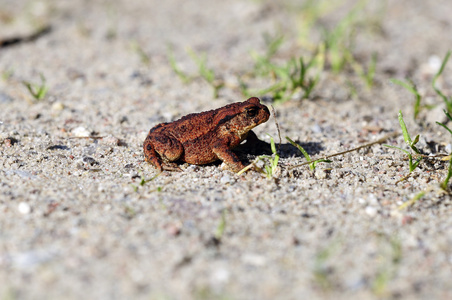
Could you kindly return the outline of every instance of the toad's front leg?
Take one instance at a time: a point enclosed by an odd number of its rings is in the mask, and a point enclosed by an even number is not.
[[[236,173],[238,172],[246,166],[240,161],[240,160],[236,154],[231,150],[229,149],[228,142],[223,140],[219,140],[212,145],[212,152],[221,160],[228,165],[228,166],[232,171]]]
[[[179,159],[183,153],[183,145],[175,138],[161,133],[157,134],[150,132],[145,141],[143,145],[145,160],[150,163],[161,172],[161,171],[166,170],[174,171],[175,170],[181,170],[175,164],[171,163]]]

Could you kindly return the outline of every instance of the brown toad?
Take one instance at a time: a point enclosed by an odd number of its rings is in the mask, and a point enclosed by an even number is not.
[[[239,145],[243,140],[258,139],[251,129],[268,120],[270,115],[268,108],[260,103],[259,98],[253,97],[243,102],[233,103],[217,109],[199,113],[190,114],[180,119],[170,123],[162,123],[152,128],[143,144],[145,159],[160,171],[178,169],[173,161],[180,161],[198,165],[210,163],[219,159],[226,163],[232,171],[237,172],[245,166],[231,149]]]

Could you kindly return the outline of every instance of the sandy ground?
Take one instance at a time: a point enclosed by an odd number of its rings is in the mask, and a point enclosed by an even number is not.
[[[310,36],[302,38],[301,24],[311,15],[301,1],[175,1],[52,1],[0,0],[0,40],[29,36],[41,26],[51,25],[50,32],[0,49],[0,299],[435,299],[452,299],[452,212],[450,195],[439,188],[446,175],[448,163],[438,159],[424,160],[405,182],[394,184],[409,172],[405,153],[379,145],[333,158],[332,164],[319,164],[314,173],[306,166],[291,168],[307,160],[284,139],[280,148],[281,159],[273,179],[254,171],[238,176],[216,163],[204,166],[181,165],[183,172],[166,172],[151,180],[158,172],[144,161],[141,146],[149,129],[160,122],[174,120],[188,113],[203,111],[246,99],[240,92],[238,77],[250,72],[255,65],[251,53],[266,53],[264,34],[283,34],[286,39],[274,59],[281,64],[294,56],[311,54],[304,41],[317,45],[322,37],[322,26],[331,29],[353,8],[353,1],[325,1],[326,12],[309,27]],[[432,77],[452,43],[452,1],[371,1],[359,10],[352,51],[357,61],[366,68],[373,52],[378,55],[374,85],[369,89],[350,66],[335,74],[327,65],[310,99],[297,98],[275,105],[282,137],[288,136],[300,143],[314,158],[353,148],[400,130],[396,114],[401,108],[411,135],[421,134],[418,146],[426,155],[450,152],[450,135],[434,121],[444,121],[444,104],[431,87]],[[189,74],[197,74],[197,68],[186,49],[206,54],[208,65],[226,84],[214,100],[211,87],[199,77],[185,84],[172,69],[167,58],[171,46],[180,69]],[[412,78],[423,97],[422,104],[436,104],[433,110],[422,109],[417,121],[413,121],[413,94],[389,81],[393,78]],[[48,91],[43,100],[34,100],[22,81],[40,84],[40,73],[45,78]],[[273,118],[254,130],[263,141],[270,142],[269,134],[279,140]],[[446,95],[452,95],[452,63],[448,63],[438,84]],[[271,77],[247,81],[259,89],[273,84]],[[397,209],[423,190],[426,194],[410,208]],[[407,149],[401,134],[387,142]],[[271,105],[269,94],[257,95]],[[242,159],[254,160],[254,156],[241,155]],[[149,181],[141,185],[141,177]]]

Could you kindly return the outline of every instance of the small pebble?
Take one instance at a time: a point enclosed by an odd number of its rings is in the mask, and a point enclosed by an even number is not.
[[[232,180],[231,176],[227,175],[229,174],[225,174],[225,175],[221,177],[220,182],[221,183],[223,184],[232,183],[233,180]]]
[[[241,259],[243,263],[254,266],[264,266],[266,263],[266,259],[264,256],[256,254],[250,253],[248,254],[244,254]]]
[[[368,215],[372,217],[376,215],[378,211],[375,207],[369,206],[368,205],[365,209],[365,211]]]
[[[169,224],[166,228],[166,232],[171,236],[176,236],[180,235],[181,231],[181,224]]]
[[[5,146],[7,147],[11,147],[14,143],[13,144],[13,139],[11,138],[6,138],[4,141]]]
[[[410,224],[414,221],[414,217],[408,215],[404,215],[402,218],[401,223],[402,221],[402,225],[406,225]]]
[[[30,213],[31,212],[31,208],[30,205],[24,202],[20,202],[18,206],[18,210],[20,213],[25,215]]]
[[[327,179],[328,175],[328,173],[323,169],[316,169],[314,174],[317,179]]]
[[[452,151],[452,143],[451,145],[450,143],[445,146],[445,151],[450,154]]]
[[[109,135],[107,136],[102,138],[101,142],[104,144],[109,145],[116,146],[120,144],[120,140],[117,138],[111,135]]]
[[[72,130],[72,134],[76,137],[88,137],[90,136],[90,132],[84,127],[77,127]]]
[[[378,201],[375,195],[373,194],[369,194],[368,198],[367,200],[369,204],[374,204],[374,205],[378,204]]]
[[[213,273],[211,277],[212,282],[215,284],[223,284],[228,282],[230,278],[231,274],[230,273],[227,269],[223,268],[217,268]]]
[[[428,65],[431,69],[432,73],[437,73],[440,68],[442,63],[441,58],[436,55],[433,55],[428,58]]]
[[[358,198],[358,203],[362,204],[366,204],[368,202],[366,200],[362,198]]]
[[[60,102],[55,102],[54,104],[53,102],[52,109],[54,111],[60,111],[64,109],[64,105]]]
[[[312,132],[317,133],[321,133],[322,131],[322,129],[319,124],[315,124],[315,125],[311,127]]]

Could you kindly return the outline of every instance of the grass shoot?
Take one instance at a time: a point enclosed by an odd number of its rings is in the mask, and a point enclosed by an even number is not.
[[[256,158],[252,163],[241,170],[236,174],[239,176],[247,171],[252,168],[254,168],[259,172],[265,174],[268,179],[269,179],[273,178],[276,174],[277,169],[280,156],[276,148],[276,145],[272,136],[270,136],[271,145],[271,149],[273,154],[272,156],[266,155],[261,155]],[[262,169],[255,164],[263,159],[264,163],[264,169]]]
[[[12,69],[9,69],[5,70],[1,72],[1,76],[2,80],[6,81],[10,79],[13,76],[14,72]]]
[[[207,67],[207,54],[203,53],[199,55],[195,53],[192,49],[188,49],[188,53],[197,66],[200,77],[204,79],[208,84],[212,86],[213,90],[213,97],[218,99],[219,90],[224,87],[225,84],[223,80],[217,78],[213,70]]]
[[[300,145],[296,143],[288,137],[286,135],[286,139],[295,147],[298,148],[300,152],[304,155],[309,164],[308,164],[311,171],[315,171],[315,169],[318,163],[323,162],[330,163],[333,161],[326,159],[318,159],[313,161],[305,149]]]
[[[416,86],[411,80],[407,82],[396,79],[395,80],[394,78],[390,80],[391,82],[400,86],[404,88],[410,92],[415,96],[414,113],[414,119],[416,119],[417,118],[421,108],[421,103],[422,97],[419,92]]]
[[[175,58],[173,50],[171,46],[168,47],[167,56],[168,60],[171,68],[174,72],[181,80],[183,83],[187,83],[191,81],[192,79],[191,77],[181,70],[176,61]]]
[[[48,91],[48,87],[46,84],[46,80],[43,74],[40,74],[41,84],[36,84],[25,81],[22,82],[24,86],[28,89],[29,92],[35,100],[42,100],[46,95]]]
[[[424,191],[422,191],[417,194],[411,199],[410,200],[405,202],[397,208],[399,209],[397,210],[402,210],[408,207],[413,205],[415,203],[420,199],[425,196],[426,192]]]
[[[242,82],[242,93],[246,96],[271,94],[274,101],[277,102],[284,102],[291,99],[295,93],[300,92],[302,93],[300,98],[303,99],[309,98],[311,94],[318,82],[320,77],[320,73],[323,68],[323,61],[322,57],[323,53],[319,51],[319,55],[317,55],[308,62],[302,57],[292,58],[284,65],[278,65],[268,61],[258,61],[259,67],[258,67],[260,74],[265,74],[273,79],[275,83],[267,88],[260,90],[249,90],[246,85]],[[309,76],[308,73],[316,66],[318,70],[314,76]]]
[[[449,158],[449,163],[448,172],[445,179],[440,185],[441,188],[446,191],[448,190],[448,185],[449,181],[452,176],[452,155],[450,159]],[[447,126],[443,123],[439,122],[436,122],[436,123],[444,128],[452,135],[452,130]],[[444,110],[445,115],[446,115],[450,122],[451,120],[452,122],[452,117],[448,111]]]
[[[448,189],[450,179],[452,176],[452,156],[451,159],[450,158],[449,163],[448,172],[444,181],[442,182],[441,182],[440,186],[443,190],[447,191]]]
[[[374,278],[371,284],[372,290],[377,296],[382,297],[387,296],[387,289],[388,285],[391,281],[396,275],[400,264],[403,257],[402,246],[400,239],[396,236],[387,236],[382,234],[379,245],[381,249],[378,252],[377,258],[379,262],[378,268]]]
[[[363,0],[358,2],[354,8],[331,30],[324,28],[323,33],[323,40],[326,46],[327,52],[327,58],[333,72],[337,74],[341,72],[346,64],[347,60],[347,53],[351,53],[352,39],[355,30],[354,30],[357,25],[357,17],[367,3],[367,0]]]
[[[373,87],[376,69],[377,58],[377,54],[373,53],[371,57],[371,60],[367,69],[363,67],[360,63],[358,63],[350,52],[346,51],[346,57],[347,61],[351,66],[355,72],[364,82],[369,89]]]
[[[284,36],[279,34],[273,36],[267,33],[263,35],[263,36],[266,47],[265,55],[259,55],[256,51],[252,51],[251,54],[252,57],[255,62],[254,69],[254,74],[262,76],[266,76],[272,72],[271,64],[271,60],[277,52],[283,43],[284,39]]]
[[[158,177],[161,173],[159,173],[151,178],[150,179],[146,179],[142,172],[140,172],[141,174],[140,178],[140,182],[136,185],[131,184],[132,188],[133,188],[134,192],[138,192],[138,188],[143,186],[147,183],[154,180],[154,179]],[[160,188],[157,188],[157,191],[160,191]]]
[[[148,55],[137,41],[133,41],[131,45],[133,51],[139,56],[141,63],[143,63],[145,65],[149,65],[151,61],[150,56]]]
[[[275,175],[276,171],[280,156],[279,155],[277,152],[275,143],[273,137],[270,136],[271,144],[271,148],[273,155],[273,157],[271,157],[267,156],[270,162],[271,163],[267,165],[266,163],[265,167],[265,172],[267,176],[267,178],[271,178]]]
[[[221,239],[223,236],[224,232],[226,228],[226,211],[227,210],[223,209],[221,214],[221,218],[219,223],[216,229],[214,236],[218,241],[221,241]]]
[[[398,117],[405,143],[409,146],[414,153],[415,156],[413,161],[413,155],[411,152],[396,146],[389,145],[385,144],[384,146],[386,147],[398,149],[402,151],[407,154],[409,161],[409,174],[398,181],[397,183],[404,180],[408,178],[408,177],[418,166],[423,158],[419,150],[415,145],[418,143],[420,135],[416,136],[414,140],[412,140],[409,134],[405,123],[403,119],[403,115],[401,111],[399,111]]]
[[[436,82],[437,80],[441,75],[448,61],[452,51],[448,51],[444,59],[443,60],[440,68],[433,78],[432,82],[432,86],[438,96],[440,96],[443,100],[449,113],[452,113],[452,97],[448,97],[437,87]]]
[[[439,122],[436,122],[436,123],[444,128],[452,135],[452,130],[443,123]],[[445,110],[443,111],[449,120],[450,121],[452,121],[452,117],[448,111]]]

